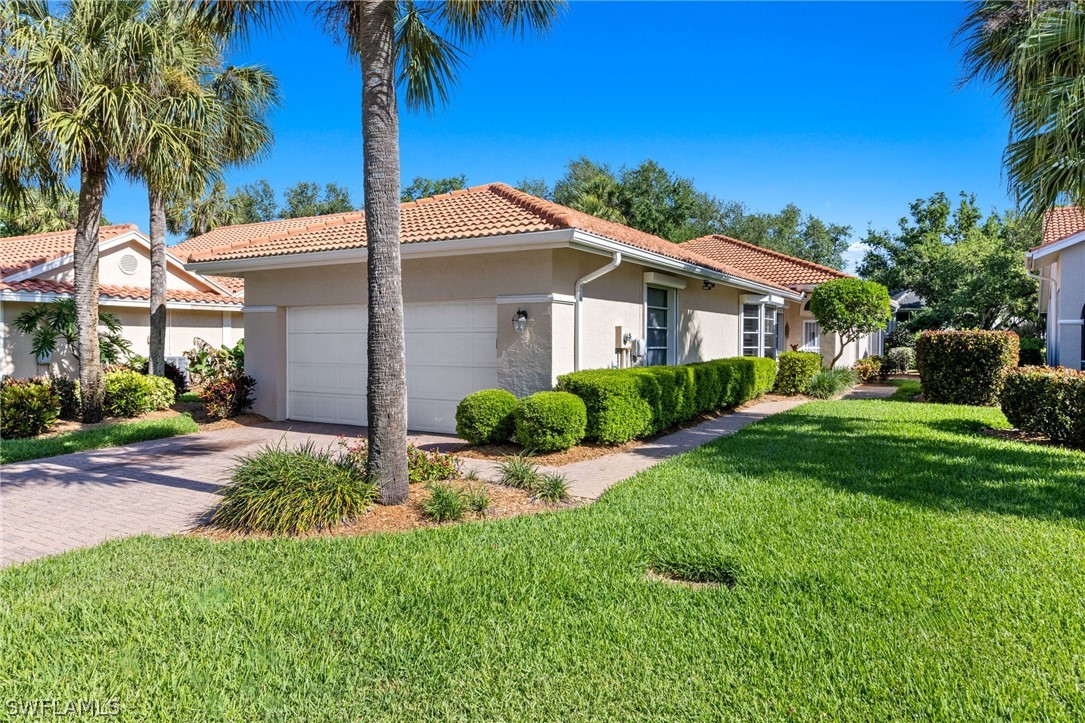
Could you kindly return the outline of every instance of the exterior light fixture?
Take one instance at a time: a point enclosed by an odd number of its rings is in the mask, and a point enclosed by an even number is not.
[[[702,290],[706,291],[710,291],[714,288],[716,284],[705,279],[702,286]]]
[[[513,328],[516,333],[522,333],[525,331],[529,317],[527,312],[522,309],[518,309],[512,320]]]

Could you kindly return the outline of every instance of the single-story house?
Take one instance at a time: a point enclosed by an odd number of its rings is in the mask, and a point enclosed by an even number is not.
[[[1085,210],[1075,207],[1058,207],[1046,212],[1042,227],[1042,243],[1029,251],[1026,256],[1026,266],[1039,280],[1039,311],[1046,316],[1047,362],[1051,365],[1062,366],[1080,370],[1085,368]]]
[[[745,268],[696,251],[696,244],[678,244],[494,183],[410,202],[402,205],[402,247],[408,387],[408,423],[413,430],[452,432],[456,405],[468,392],[500,386],[520,396],[551,387],[559,375],[578,369],[692,362],[743,354],[773,357],[790,342],[801,347],[828,349],[833,343],[805,324],[806,289],[837,272],[776,255],[764,269]],[[246,370],[257,380],[255,411],[272,419],[366,424],[366,241],[363,212],[222,227],[187,242],[189,271],[245,279]],[[788,263],[808,275],[791,278],[777,271]]]
[[[75,232],[70,230],[25,236],[0,238],[0,375],[22,377],[50,373],[77,374],[77,364],[70,351],[62,348],[45,360],[32,354],[30,338],[13,327],[15,319],[29,307],[73,294],[73,252]],[[243,335],[243,283],[237,278],[205,276],[185,269],[174,248],[167,253],[167,357],[178,357],[191,348],[197,336],[214,345],[236,343]],[[149,342],[150,256],[149,239],[132,223],[100,227],[100,309],[114,314],[121,320],[124,336],[131,342],[133,352],[146,356]]]

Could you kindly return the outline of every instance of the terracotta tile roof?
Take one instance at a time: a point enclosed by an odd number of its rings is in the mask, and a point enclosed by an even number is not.
[[[59,231],[32,235],[0,238],[0,276],[5,276],[60,257],[72,252],[74,247],[75,231],[71,230]],[[99,240],[104,241],[124,233],[139,230],[135,224],[119,224],[99,227]]]
[[[223,287],[229,291],[237,295],[243,295],[244,289],[244,281],[242,278],[210,275],[203,275],[204,278]]]
[[[1042,227],[1042,246],[1056,242],[1081,231],[1085,229],[1085,210],[1078,207],[1066,206],[1068,207],[1056,207],[1049,210],[1044,215]]]
[[[46,293],[69,294],[74,291],[71,283],[36,278],[15,282],[7,282],[0,280],[0,292],[5,291],[35,293]],[[177,289],[167,289],[167,300],[182,303],[196,303],[241,305],[242,299],[215,292],[205,292]],[[150,300],[150,292],[147,288],[113,285],[100,285],[100,297],[104,300],[110,299],[127,300]]]
[[[835,269],[722,235],[712,235],[684,242],[682,246],[703,255],[740,268],[781,285],[792,287],[815,284],[837,278],[846,278],[848,274]]]
[[[578,229],[635,247],[767,286],[780,286],[754,273],[702,255],[689,248],[617,223],[609,222],[528,194],[501,183],[492,183],[406,203],[401,206],[401,243],[416,243],[463,238],[480,238],[548,230]],[[290,227],[279,221],[221,228],[187,242],[188,262],[199,262],[253,258],[365,247],[366,242],[364,212],[292,220]]]

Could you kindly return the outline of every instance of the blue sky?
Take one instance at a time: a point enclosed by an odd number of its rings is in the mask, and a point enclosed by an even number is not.
[[[431,115],[401,114],[402,177],[466,174],[471,184],[542,176],[553,183],[569,159],[583,154],[618,167],[651,158],[722,199],[742,201],[755,210],[776,210],[790,202],[834,222],[850,224],[857,239],[869,226],[894,226],[911,200],[939,191],[971,190],[987,209],[1009,205],[999,163],[1008,125],[998,101],[983,87],[958,88],[959,53],[950,43],[966,7],[959,3],[659,3],[573,2],[554,30],[543,38],[501,39],[474,50],[449,105]],[[284,103],[274,114],[275,148],[267,160],[229,174],[231,185],[265,177],[279,190],[300,180],[346,184],[361,199],[360,73],[313,19],[300,14],[275,31],[257,36],[234,61],[265,63],[281,80]],[[146,224],[145,193],[118,180],[110,189],[104,210],[111,221]]]

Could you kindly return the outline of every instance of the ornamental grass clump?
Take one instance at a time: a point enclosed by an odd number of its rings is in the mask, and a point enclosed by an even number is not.
[[[499,465],[499,474],[500,480],[503,485],[519,489],[533,490],[540,476],[537,465],[531,462],[529,452],[515,455],[511,455],[505,458]]]
[[[348,455],[337,454],[327,449],[318,449],[311,440],[291,449],[281,444],[264,447],[239,459],[228,484],[222,489],[223,500],[212,514],[211,523],[227,529],[278,534],[299,534],[331,527],[358,518],[375,499],[376,488]]]
[[[859,382],[859,376],[854,370],[843,368],[837,369],[823,369],[811,380],[804,393],[808,396],[819,399],[831,399],[841,394]]]
[[[565,475],[555,472],[540,475],[535,482],[533,491],[536,498],[547,503],[556,504],[567,500],[569,496],[568,480]]]
[[[427,485],[429,495],[420,505],[423,516],[427,519],[434,522],[451,522],[461,520],[468,507],[467,500],[463,492],[446,482],[434,482]]]

